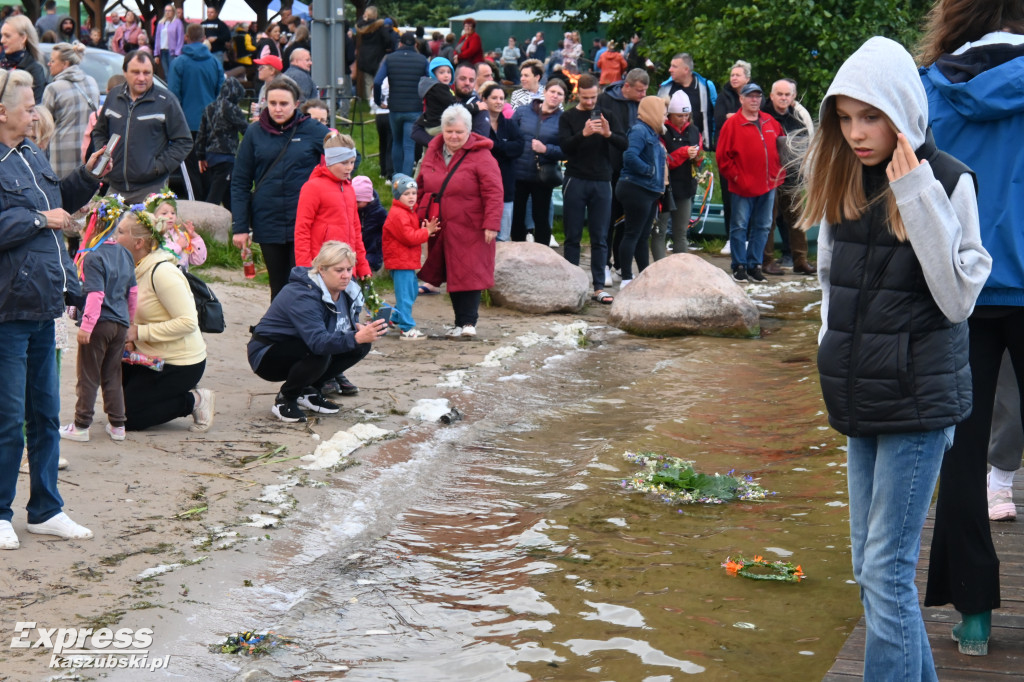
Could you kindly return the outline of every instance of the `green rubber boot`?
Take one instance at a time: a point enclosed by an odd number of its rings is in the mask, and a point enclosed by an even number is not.
[[[973,656],[983,656],[988,654],[988,643],[991,631],[991,610],[975,614],[961,614],[962,618],[961,622],[954,626],[952,632],[952,639],[957,642],[960,653]]]

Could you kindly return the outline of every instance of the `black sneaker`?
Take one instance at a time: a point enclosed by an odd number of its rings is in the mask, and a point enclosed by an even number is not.
[[[734,268],[732,275],[734,280],[738,282],[748,282],[748,277],[745,266],[739,265]]]
[[[324,398],[321,393],[313,393],[301,396],[296,400],[299,407],[323,414],[334,414],[340,412],[340,406]]]
[[[320,392],[324,395],[335,394],[341,394],[341,388],[337,380],[331,379],[324,383],[324,384]]]
[[[299,407],[296,399],[288,399],[279,394],[270,412],[284,422],[293,423],[299,423],[306,422],[306,416]]]
[[[360,390],[346,378],[344,374],[340,374],[335,378],[339,386],[341,395],[346,396],[357,395]]]
[[[749,270],[747,274],[750,280],[757,282],[765,282],[767,281],[762,271],[762,266],[757,264],[753,269]]]

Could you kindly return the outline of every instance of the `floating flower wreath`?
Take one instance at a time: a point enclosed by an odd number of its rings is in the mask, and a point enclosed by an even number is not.
[[[800,565],[795,565],[789,562],[777,561],[769,561],[759,555],[755,555],[752,560],[739,556],[734,559],[730,557],[721,565],[731,575],[738,575],[749,579],[788,582],[799,582],[806,577]]]
[[[277,646],[293,644],[293,640],[279,636],[270,631],[263,634],[248,631],[228,636],[223,644],[215,644],[210,646],[210,651],[214,653],[237,654],[248,655],[256,657],[269,653],[271,649]]]
[[[733,475],[734,469],[724,475],[716,473],[711,475],[698,472],[694,469],[693,462],[655,453],[646,452],[642,453],[626,452],[623,458],[632,463],[645,468],[642,471],[622,481],[621,486],[626,489],[660,496],[663,502],[671,504],[689,504],[693,503],[716,504],[737,500],[746,501],[762,500],[771,493],[756,483],[751,476],[737,477]]]

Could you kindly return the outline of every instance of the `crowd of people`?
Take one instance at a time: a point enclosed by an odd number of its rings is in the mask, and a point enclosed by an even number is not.
[[[656,85],[638,35],[620,47],[598,39],[586,56],[578,33],[570,33],[549,53],[542,33],[487,51],[469,18],[460,36],[404,32],[370,5],[352,28],[352,83],[390,139],[381,150],[381,168],[390,186],[390,211],[381,204],[352,138],[335,130],[312,78],[308,27],[290,13],[261,33],[224,24],[211,7],[204,22],[186,24],[171,3],[147,30],[132,12],[80,30],[48,1],[38,23],[12,12],[0,28],[0,335],[0,367],[10,408],[0,419],[0,549],[18,548],[11,507],[23,451],[29,474],[28,532],[83,539],[92,533],[63,514],[57,483],[60,439],[88,440],[100,391],[110,439],[186,417],[198,433],[213,425],[216,395],[201,387],[207,352],[187,271],[207,257],[203,238],[177,216],[176,196],[165,187],[178,166],[207,189],[199,195],[232,211],[232,243],[243,251],[258,243],[269,277],[270,307],[251,331],[247,357],[255,375],[281,385],[270,411],[285,423],[340,411],[329,395],[359,392],[344,375],[391,329],[403,340],[423,339],[412,310],[418,296],[446,286],[454,316],[447,337],[476,337],[482,292],[493,286],[497,241],[552,243],[552,194],[562,191],[565,260],[580,265],[583,230],[588,229],[593,301],[609,305],[616,276],[621,290],[653,260],[688,251],[687,232],[706,160],[717,161],[734,280],[755,283],[785,272],[819,276],[823,292],[819,368],[830,425],[848,437],[852,557],[867,618],[866,678],[936,679],[913,580],[924,519],[941,469],[926,605],[953,603],[963,618],[952,631],[962,653],[984,655],[999,594],[998,565],[987,522],[1016,518],[1010,490],[1024,445],[1020,393],[1024,378],[1019,312],[1024,303],[1022,239],[1024,156],[1015,145],[1024,97],[1024,1],[938,0],[915,61],[903,46],[884,38],[869,39],[838,71],[814,120],[799,103],[794,74],[773,74],[770,90],[755,82],[756,65],[737,58],[720,86],[698,73],[688,53],[673,55],[666,80]],[[58,339],[66,304],[78,308],[77,399],[73,422],[59,426]],[[124,53],[123,76],[106,85],[107,95],[81,68],[86,43]],[[78,246],[74,216],[103,204],[123,213],[102,239]],[[360,283],[383,268],[392,273],[394,309],[373,311]],[[162,360],[162,371],[121,362],[124,352]],[[819,223],[818,264],[809,261],[806,229]],[[48,56],[39,53],[41,31],[55,44]],[[256,91],[249,113],[240,108],[247,88]],[[33,272],[34,287],[17,286],[24,272]],[[153,84],[156,72],[168,75],[168,89]],[[775,229],[782,239],[782,260],[775,259]]]

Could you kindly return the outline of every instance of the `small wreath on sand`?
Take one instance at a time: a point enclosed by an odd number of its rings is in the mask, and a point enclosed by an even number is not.
[[[754,481],[751,476],[738,477],[733,475],[734,469],[725,474],[707,474],[696,471],[693,462],[661,454],[648,452],[636,453],[627,451],[623,456],[626,460],[643,468],[640,472],[622,481],[621,486],[628,490],[657,495],[666,503],[679,505],[696,503],[717,504],[734,501],[752,501],[763,500],[770,493]]]
[[[729,557],[722,565],[730,575],[738,575],[749,579],[788,582],[800,582],[805,576],[800,565],[795,565],[790,562],[776,561],[768,561],[758,554],[751,559],[747,559],[741,556],[735,558]]]

